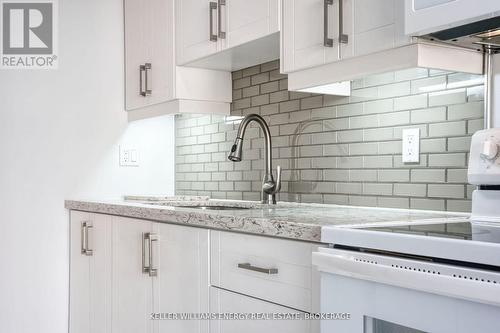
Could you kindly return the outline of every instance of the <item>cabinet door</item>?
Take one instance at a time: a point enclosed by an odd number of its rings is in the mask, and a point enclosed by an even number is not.
[[[216,52],[220,49],[218,35],[218,5],[217,0],[175,0],[176,12],[175,18],[176,24],[176,36],[177,64],[181,65],[193,60],[198,59]]]
[[[299,311],[274,304],[221,289],[210,287],[210,312],[212,313],[271,314],[295,313],[304,314]],[[309,321],[303,320],[215,320],[210,322],[210,333],[257,333],[272,333],[276,332],[297,333],[316,332],[316,329],[311,329]]]
[[[72,211],[70,219],[70,313],[69,325],[71,333],[98,333],[111,332],[111,227],[111,217],[104,215]]]
[[[339,0],[333,0],[331,3],[326,0],[283,0],[282,5],[283,20],[282,27],[282,48],[283,68],[284,72],[291,72],[302,69],[312,67],[339,60],[339,40],[338,36],[339,32]],[[330,39],[329,46],[325,46],[325,38]]]
[[[348,35],[349,40],[347,44],[341,46],[341,59],[368,54],[402,45],[409,42],[409,38],[404,35],[404,2],[399,0],[344,0],[343,16],[344,20],[343,25],[344,32]]]
[[[159,313],[207,313],[209,309],[209,276],[208,272],[209,258],[209,230],[166,224],[154,224],[155,231],[158,235],[158,250],[156,251],[158,260],[158,272],[157,277],[153,278],[155,311]],[[192,320],[163,320],[155,322],[158,326],[157,332],[197,333],[208,332],[208,321]]]
[[[113,298],[112,307],[113,311],[112,322],[112,331],[122,333],[153,332],[153,322],[150,318],[150,315],[153,311],[152,288],[152,279],[148,274],[143,272],[143,251],[144,257],[148,257],[148,252],[143,245],[143,234],[152,232],[152,223],[147,221],[117,217],[113,217],[113,282]]]
[[[130,110],[164,102],[174,98],[174,38],[174,11],[173,0],[124,0],[125,22],[125,61],[126,81],[125,85],[126,95],[126,109]]]
[[[226,8],[221,10],[223,22],[226,22],[221,27],[221,31],[225,32],[226,42],[225,47],[227,48],[242,44],[250,41],[255,40],[275,32],[279,32],[279,25],[278,0],[255,0],[251,1],[245,0],[225,0]],[[225,1],[219,0],[219,4]]]

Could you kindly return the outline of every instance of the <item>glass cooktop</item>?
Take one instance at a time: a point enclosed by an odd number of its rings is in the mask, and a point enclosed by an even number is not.
[[[469,240],[496,243],[500,244],[500,226],[493,226],[468,222],[454,222],[452,223],[420,224],[393,226],[387,226],[371,227],[361,228],[364,230],[378,231],[419,236],[434,237],[463,240]]]

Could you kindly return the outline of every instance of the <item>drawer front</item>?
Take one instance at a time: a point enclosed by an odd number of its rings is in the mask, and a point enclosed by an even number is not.
[[[309,312],[315,311],[318,297],[316,288],[319,283],[319,276],[316,270],[312,266],[311,262],[312,252],[317,249],[317,245],[303,242],[216,231],[212,231],[211,244],[212,261],[211,266],[211,284],[215,286],[304,311]]]
[[[257,320],[212,320],[210,323],[210,333],[273,333],[277,332],[296,333],[319,333],[319,326],[316,321],[298,320]],[[256,314],[301,314],[300,311],[295,310],[253,298],[213,287],[210,287],[210,313],[235,313],[247,315]]]

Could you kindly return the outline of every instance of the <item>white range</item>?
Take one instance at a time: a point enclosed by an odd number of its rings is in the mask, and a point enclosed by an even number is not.
[[[321,272],[321,313],[349,313],[349,320],[324,320],[321,324],[321,332],[413,333],[418,332],[466,333],[475,332],[500,332],[500,129],[488,129],[476,133],[472,139],[468,174],[470,183],[479,186],[473,193],[472,213],[471,218],[437,223],[430,220],[419,222],[357,227],[323,227],[322,232],[322,241],[331,244],[331,248],[323,248],[313,254],[313,262]]]

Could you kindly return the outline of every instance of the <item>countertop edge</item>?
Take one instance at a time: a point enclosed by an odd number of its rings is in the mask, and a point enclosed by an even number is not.
[[[321,243],[321,226],[274,219],[220,215],[214,213],[182,211],[160,207],[149,207],[142,205],[109,203],[71,200],[65,200],[65,208],[69,210],[83,211],[85,212],[103,214],[147,220],[163,223],[168,223],[196,227],[226,231],[239,232],[256,235],[265,236],[318,243]]]

